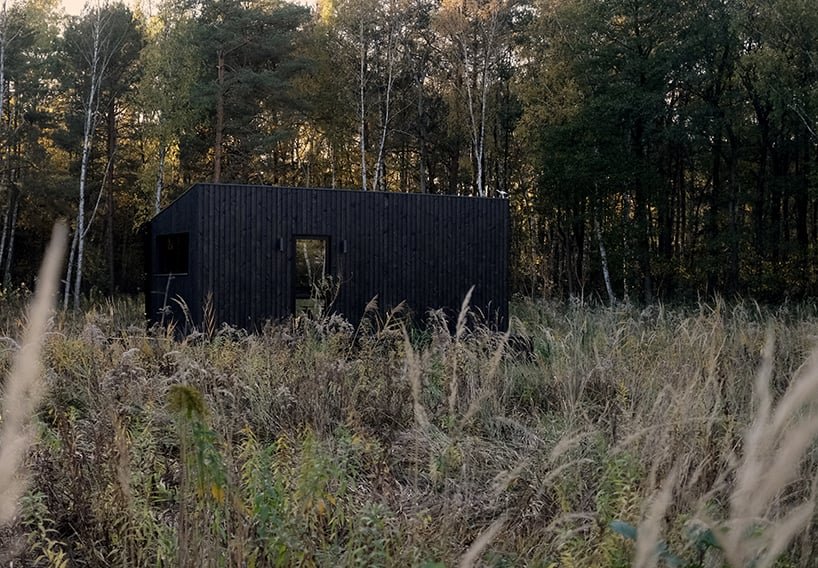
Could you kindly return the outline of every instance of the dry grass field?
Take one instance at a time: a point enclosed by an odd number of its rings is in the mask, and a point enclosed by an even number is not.
[[[55,312],[42,333],[42,389],[25,395],[43,398],[33,417],[12,385],[21,360],[37,354],[21,344],[27,317],[21,296],[6,294],[0,319],[0,368],[3,378],[2,453],[21,446],[21,459],[0,465],[0,504],[8,514],[0,533],[0,559],[4,566],[808,566],[818,554],[813,508],[818,486],[818,454],[813,440],[818,428],[818,375],[811,354],[818,331],[818,309],[810,303],[762,308],[751,302],[713,302],[691,307],[608,308],[518,301],[510,338],[476,324],[451,326],[432,316],[426,329],[405,329],[399,317],[367,317],[357,330],[337,319],[300,320],[270,327],[253,336],[232,328],[207,329],[180,339],[162,330],[145,331],[136,302],[125,300],[92,305],[82,316]]]

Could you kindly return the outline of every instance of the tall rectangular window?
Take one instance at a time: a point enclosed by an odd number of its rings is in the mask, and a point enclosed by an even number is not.
[[[172,234],[156,235],[156,242],[157,270],[159,274],[187,274],[189,269],[189,233],[176,233]]]
[[[294,263],[294,282],[295,310],[296,314],[306,311],[317,312],[321,311],[323,307],[321,296],[328,270],[328,237],[319,237],[305,236],[295,238]]]

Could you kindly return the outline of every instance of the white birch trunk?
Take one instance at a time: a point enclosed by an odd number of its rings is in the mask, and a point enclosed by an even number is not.
[[[594,215],[594,223],[600,256],[601,263],[606,290],[609,298],[609,302],[611,306],[616,306],[617,300],[613,288],[610,275],[606,249],[602,237],[601,228],[596,215]]]
[[[472,152],[475,162],[475,180],[478,196],[482,197],[486,196],[483,167],[485,150],[485,132],[487,97],[489,78],[490,59],[493,49],[495,26],[493,21],[488,38],[488,45],[486,46],[480,71],[474,73],[474,85],[471,77],[472,61],[467,44],[463,42],[462,47],[464,62],[464,81],[466,86],[468,106],[471,130],[472,146]],[[474,92],[479,88],[479,93]],[[479,96],[479,101],[474,99]]]
[[[11,263],[13,255],[14,245],[16,230],[16,224],[19,206],[19,198],[14,201],[10,224],[8,242],[8,247],[5,259],[5,264],[3,280],[4,287],[10,285],[11,267]]]
[[[111,175],[111,170],[113,169],[114,157],[114,153],[109,156],[108,162],[104,171],[104,175],[99,193],[95,202],[94,207],[82,233],[81,238],[84,239],[87,235],[94,220],[98,212],[101,201],[105,191],[106,185]]]
[[[485,133],[486,117],[486,111],[488,95],[487,93],[489,80],[488,76],[489,70],[489,59],[493,50],[494,26],[493,24],[488,46],[484,55],[482,75],[481,104],[480,113],[479,136],[476,150],[477,170],[478,195],[482,197],[487,197],[487,192],[485,187],[484,172]]]
[[[6,0],[3,0],[0,15],[0,117],[4,117],[5,103],[5,59],[6,55],[7,25],[7,4]]]
[[[364,28],[363,13],[361,16],[359,31],[360,51],[359,91],[360,142],[362,190],[367,190],[366,148],[366,133],[365,122],[366,118],[365,99],[365,68],[366,50]]]
[[[6,239],[6,235],[8,230],[8,226],[10,213],[10,208],[7,204],[3,218],[3,224],[2,233],[0,233],[0,265],[1,267],[5,257],[4,256]]]
[[[162,143],[159,150],[159,160],[155,188],[155,214],[159,213],[161,209],[161,200],[164,184],[164,172],[166,155],[167,149],[166,145]]]
[[[387,46],[387,80],[383,121],[382,130],[377,157],[373,181],[373,190],[378,190],[382,179],[384,164],[384,155],[385,145],[390,117],[390,111],[391,95],[393,83],[393,68],[394,60],[393,56],[394,40],[393,28],[391,24]]]
[[[0,123],[4,115],[5,91],[5,60],[6,38],[6,0],[3,0],[0,15]],[[10,192],[7,188],[6,179],[6,174],[3,174],[3,179],[2,186],[8,190],[8,201],[4,217],[4,223],[2,236],[0,238],[0,264],[4,260],[6,240],[9,229],[12,205],[12,196]]]
[[[69,301],[71,297],[71,292],[72,288],[71,285],[73,273],[75,254],[76,256],[77,241],[79,234],[79,230],[75,229],[72,239],[69,251],[69,257],[66,266],[66,275],[64,280],[63,303],[63,309],[67,310],[69,306]]]
[[[415,81],[418,89],[417,102],[418,139],[419,150],[418,171],[419,185],[420,193],[427,193],[426,166],[426,133],[424,113],[424,104],[423,79],[419,72],[415,74]]]
[[[90,85],[85,108],[85,114],[79,187],[79,196],[77,222],[76,262],[74,275],[73,292],[73,304],[75,309],[79,309],[83,269],[85,237],[87,230],[85,219],[85,203],[87,178],[98,106],[99,102],[98,98],[101,81],[111,54],[102,54],[102,37],[104,22],[101,9],[97,7],[96,20],[92,29],[92,44],[90,56]]]
[[[73,301],[75,310],[79,308],[82,277],[85,236],[85,196],[87,175],[92,142],[93,113],[93,105],[96,94],[96,58],[92,73],[92,77],[85,117],[80,176],[77,224],[77,231],[79,235],[77,246],[75,281],[73,291]]]
[[[475,169],[475,182],[477,187],[478,195],[482,197],[481,168],[481,162],[478,151],[479,143],[479,134],[474,99],[474,89],[472,84],[471,69],[472,66],[467,44],[463,41],[462,45],[464,73],[464,82],[466,87],[472,144],[472,154],[476,162]],[[477,77],[475,77],[475,84],[477,81]]]
[[[328,142],[330,156],[331,174],[331,186],[333,189],[336,188],[336,169],[335,158],[334,143]]]
[[[11,213],[11,196],[9,193],[8,197],[8,201],[6,205],[3,221],[3,225],[2,232],[0,235],[0,266],[2,266],[3,261],[5,257],[6,243],[7,236],[9,228],[10,219]]]

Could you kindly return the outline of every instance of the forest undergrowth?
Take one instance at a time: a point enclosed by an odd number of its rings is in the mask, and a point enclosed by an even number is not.
[[[687,307],[601,307],[518,301],[510,335],[492,332],[464,312],[456,324],[432,313],[425,328],[405,327],[399,313],[382,319],[371,312],[357,329],[338,318],[298,319],[251,334],[228,327],[205,329],[182,338],[156,328],[146,333],[137,302],[125,299],[98,303],[79,316],[57,311],[49,322],[42,347],[44,395],[23,470],[29,481],[13,520],[0,530],[0,563],[18,566],[652,566],[808,566],[818,554],[814,511],[818,466],[814,436],[818,430],[818,373],[812,353],[818,333],[818,307],[805,303],[765,308],[748,301],[704,303]],[[0,372],[9,377],[27,318],[20,300],[7,294],[0,320]]]

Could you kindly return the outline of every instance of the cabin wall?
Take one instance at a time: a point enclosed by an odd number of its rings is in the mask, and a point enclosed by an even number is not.
[[[509,235],[508,201],[431,195],[273,187],[201,184],[190,191],[199,196],[201,225],[196,256],[200,269],[197,305],[201,306],[201,299],[211,293],[217,321],[254,329],[268,319],[286,318],[293,311],[294,239],[297,235],[329,238],[329,268],[340,284],[332,309],[357,324],[368,302],[376,295],[382,312],[404,301],[421,317],[430,309],[447,307],[453,318],[470,286],[476,285],[471,305],[500,320],[501,327],[507,322],[507,262]]]
[[[168,321],[169,317],[183,326],[186,321],[184,310],[178,301],[184,301],[197,326],[200,320],[201,306],[200,277],[197,271],[202,262],[198,249],[201,239],[199,195],[195,190],[189,190],[161,212],[150,222],[146,245],[148,270],[146,297],[146,314],[149,320],[155,322]],[[188,270],[186,274],[168,274],[160,270],[161,258],[157,251],[157,239],[164,235],[170,235],[188,233]]]

